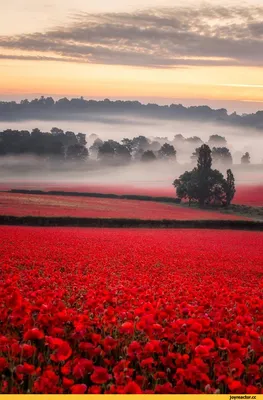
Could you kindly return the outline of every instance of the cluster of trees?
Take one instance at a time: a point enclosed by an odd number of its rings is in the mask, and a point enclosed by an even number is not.
[[[181,134],[175,135],[171,141],[166,137],[154,137],[150,139],[141,135],[131,139],[127,138],[123,138],[120,142],[113,140],[108,140],[104,141],[94,134],[89,135],[87,144],[85,133],[80,133],[76,134],[70,130],[65,132],[61,129],[55,127],[49,132],[43,132],[36,128],[30,132],[26,130],[12,130],[10,129],[0,132],[0,156],[13,154],[31,154],[50,158],[55,157],[62,160],[75,161],[84,161],[89,157],[96,159],[102,163],[119,164],[124,164],[128,163],[132,160],[136,161],[149,162],[157,160],[176,161],[177,156],[177,152],[189,152],[193,151],[191,158],[194,163],[197,161],[201,147],[204,143],[199,137],[195,136],[188,138],[184,138]],[[231,152],[227,147],[227,142],[224,136],[217,135],[211,135],[207,143],[212,149],[211,154],[213,161],[216,165],[229,165],[233,163]],[[249,153],[245,153],[241,159],[241,163],[247,164],[251,162]]]
[[[225,180],[223,174],[216,169],[212,169],[212,151],[208,145],[205,144],[200,147],[197,161],[197,165],[192,171],[187,171],[172,183],[176,189],[177,196],[181,199],[187,199],[189,202],[189,206],[192,201],[199,203],[200,207],[207,205],[222,205],[226,206],[230,204],[235,194],[235,180],[231,169],[227,169],[227,176]]]
[[[247,114],[239,115],[235,113],[228,114],[226,109],[213,109],[207,106],[197,106],[185,107],[181,104],[174,104],[161,106],[156,104],[149,103],[143,104],[137,101],[110,101],[108,98],[102,101],[86,100],[83,97],[70,99],[66,98],[62,98],[56,101],[51,97],[43,97],[34,99],[30,101],[25,99],[18,103],[14,101],[8,102],[0,101],[0,119],[5,120],[13,120],[17,118],[29,119],[39,117],[46,119],[50,119],[55,116],[59,119],[66,119],[70,113],[72,118],[77,117],[80,112],[85,116],[104,113],[131,114],[138,114],[145,117],[152,116],[162,118],[188,120],[213,121],[217,123],[225,123],[229,125],[242,126],[248,126],[260,129],[263,129],[263,111],[259,111],[254,114]]]
[[[65,132],[58,128],[52,128],[50,132],[43,132],[36,128],[30,132],[26,130],[12,130],[10,129],[0,132],[0,156],[9,155],[14,155],[31,154],[44,157],[52,158],[52,157],[60,159],[75,161],[76,160],[85,160],[88,156],[88,150],[86,147],[86,135],[82,133],[75,134],[74,132],[68,131]]]
[[[92,156],[102,162],[111,163],[111,162],[124,163],[130,162],[132,159],[134,160],[146,162],[154,161],[158,159],[162,159],[176,161],[176,151],[173,145],[166,143],[162,145],[155,140],[152,141],[144,136],[137,136],[132,139],[124,138],[119,142],[112,140],[103,141],[97,137],[89,149],[91,156]],[[95,135],[92,134],[93,140]]]

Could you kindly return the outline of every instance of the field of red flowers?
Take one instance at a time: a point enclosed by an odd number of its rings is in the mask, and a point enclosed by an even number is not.
[[[17,188],[22,189],[38,189],[46,191],[53,190],[70,191],[96,193],[131,194],[138,195],[161,196],[174,197],[176,196],[174,188],[171,186],[156,187],[152,186],[153,187],[130,185],[117,185],[81,184],[83,185],[77,184],[63,185],[62,183],[58,184],[44,183],[41,184],[36,182],[30,183],[22,183],[14,182],[12,183],[0,184],[0,190],[8,190]],[[236,204],[254,206],[259,206],[263,207],[263,185],[261,184],[253,185],[237,185],[237,191],[233,203]]]
[[[233,202],[236,204],[246,205],[253,206],[259,206],[263,207],[263,185],[257,185],[253,186],[238,186],[237,191]]]
[[[0,227],[0,322],[0,371],[1,393],[234,393],[262,393],[263,363],[263,233],[252,232],[177,230],[149,230]]]
[[[1,192],[0,195],[0,215],[27,216],[64,216],[79,217],[102,218],[120,218],[157,220],[161,219],[190,220],[207,220],[211,219],[230,220],[246,220],[247,218],[218,212],[201,210],[178,206],[173,204],[164,204],[156,202],[151,202],[130,200],[99,198],[94,198],[67,196],[39,195],[8,193]]]

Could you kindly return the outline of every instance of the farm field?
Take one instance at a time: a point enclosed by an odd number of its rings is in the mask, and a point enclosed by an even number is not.
[[[262,393],[263,361],[263,301],[262,297],[263,281],[263,233],[202,230],[140,230],[53,228],[0,227],[1,276],[0,281],[0,313],[1,325],[0,348],[0,370],[2,377],[2,393],[233,393]]]
[[[263,207],[263,185],[258,185],[254,186],[243,186],[237,187],[237,191],[235,197],[233,201],[234,204],[241,204],[252,206],[259,206]]]
[[[0,184],[0,190],[7,190],[19,188],[20,189],[38,189],[46,191],[53,190],[70,191],[96,193],[125,194],[156,196],[177,197],[173,187],[166,186],[160,187],[148,186],[128,185],[115,185],[75,184],[71,184],[31,183],[22,183],[14,182],[12,183],[4,183]],[[237,185],[236,190],[236,194],[233,203],[235,204],[253,206],[259,206],[263,207],[263,186],[261,183],[256,185]]]
[[[169,204],[133,200],[111,199],[103,198],[44,195],[37,195],[10,193],[1,192],[0,195],[0,215],[27,216],[62,216],[100,218],[118,218],[141,219],[157,220],[161,219],[190,220],[207,220],[211,219],[230,220],[248,220],[248,218],[229,214],[225,214],[218,212],[196,209]]]

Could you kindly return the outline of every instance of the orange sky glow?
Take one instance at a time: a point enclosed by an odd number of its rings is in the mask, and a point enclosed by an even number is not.
[[[201,21],[198,25],[200,43],[195,44],[196,26],[187,20],[187,14],[183,9],[181,19],[177,20],[176,15],[168,21],[169,7],[179,7],[179,2],[166,0],[147,0],[143,9],[138,1],[131,2],[114,0],[112,3],[100,0],[90,7],[84,0],[76,0],[72,8],[72,2],[59,0],[39,2],[12,0],[0,7],[0,100],[9,98],[18,99],[36,94],[63,96],[83,96],[87,98],[124,98],[158,100],[180,99],[197,103],[205,100],[221,107],[224,101],[230,108],[247,107],[258,109],[263,101],[263,61],[257,51],[245,46],[245,40],[251,43],[249,32],[255,31],[255,47],[258,43],[263,46],[263,32],[259,31],[258,22],[263,13],[263,8],[255,1],[247,1],[241,13],[236,2],[231,2],[233,9],[229,9],[229,1],[225,6],[229,14],[226,18],[233,20],[236,25],[234,33],[240,41],[233,47],[231,40],[233,33],[219,30],[222,23],[220,7],[219,3],[213,2],[212,11],[201,4]],[[180,24],[182,20],[190,25],[183,33]],[[258,7],[258,11],[251,16],[251,6]],[[244,18],[248,26],[246,32],[240,18]],[[191,3],[184,5],[192,8]]]

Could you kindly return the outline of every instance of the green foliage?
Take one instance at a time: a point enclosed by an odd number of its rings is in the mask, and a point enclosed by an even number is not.
[[[236,190],[235,187],[235,179],[231,169],[228,169],[227,171],[227,175],[225,188],[226,196],[226,201],[227,205],[230,205],[232,200],[233,200]]]
[[[211,149],[206,145],[202,145],[198,150],[198,156],[197,167],[191,171],[187,171],[174,181],[173,185],[176,189],[177,197],[183,199],[188,199],[190,204],[191,201],[197,201],[201,207],[202,206],[210,204],[219,205],[227,205],[231,203],[235,193],[235,183],[233,174],[231,170],[227,170],[227,179],[225,180],[221,172],[215,169],[211,169],[212,165]]]
[[[233,163],[232,156],[228,148],[224,147],[213,147],[212,152],[212,156],[213,162],[217,163],[226,164],[231,164]]]
[[[113,140],[109,140],[104,142],[103,142],[101,146],[98,149],[98,159],[102,161],[120,163],[128,163],[131,159],[131,155],[129,149],[125,146]]]
[[[86,160],[89,154],[87,148],[84,146],[79,144],[75,144],[68,147],[66,153],[66,160],[71,161],[77,161],[82,162]]]
[[[148,150],[144,152],[143,153],[141,157],[141,161],[145,162],[149,162],[157,160],[156,159],[156,157],[153,151],[149,150]]]
[[[204,144],[199,148],[199,152],[198,156],[197,165],[198,170],[207,170],[211,169],[212,163],[211,149],[210,148],[208,145]]]
[[[166,143],[162,145],[162,146],[158,152],[158,154],[159,158],[164,159],[171,159],[175,160],[176,158],[176,151],[173,145],[171,145],[167,143]]]

